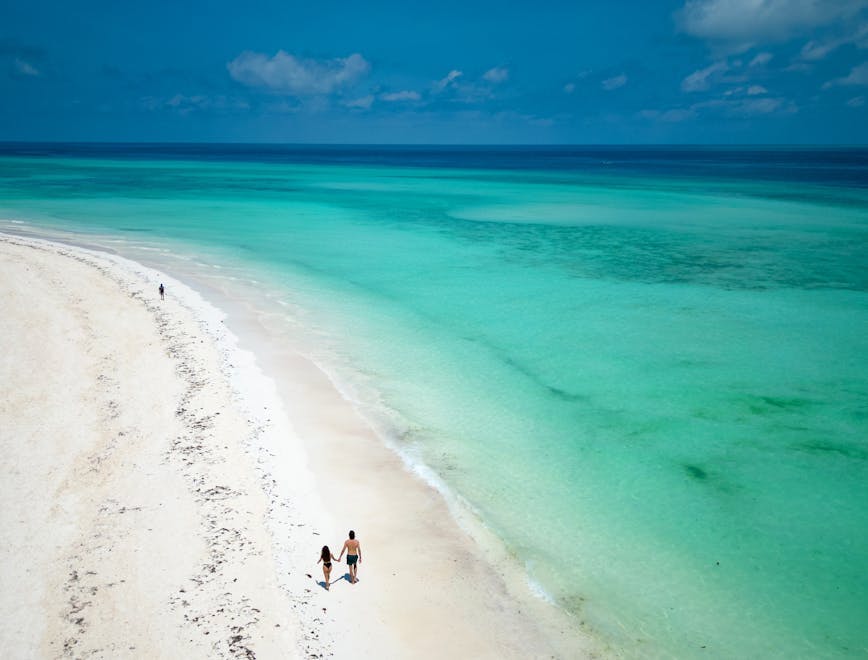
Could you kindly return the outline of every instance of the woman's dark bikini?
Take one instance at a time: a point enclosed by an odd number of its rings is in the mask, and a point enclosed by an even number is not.
[[[330,574],[332,567],[332,562],[333,558],[332,554],[327,546],[323,546],[320,557],[317,563],[323,562],[324,586],[328,591],[330,584]]]

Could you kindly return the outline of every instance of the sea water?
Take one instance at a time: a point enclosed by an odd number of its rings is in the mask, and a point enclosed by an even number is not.
[[[119,251],[148,248],[187,258],[194,266],[255,287],[291,323],[301,314],[323,343],[322,359],[360,408],[406,458],[422,466],[501,538],[543,593],[626,657],[865,657],[868,647],[868,151],[853,149],[617,148],[386,148],[172,145],[0,145],[0,218],[27,226],[111,238]]]

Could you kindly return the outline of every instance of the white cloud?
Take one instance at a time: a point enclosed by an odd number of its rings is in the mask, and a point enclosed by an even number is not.
[[[541,117],[536,115],[511,111],[501,111],[493,114],[493,119],[499,122],[520,122],[543,128],[547,128],[551,127],[557,123],[554,117]]]
[[[506,81],[509,76],[509,69],[502,67],[494,67],[483,74],[483,79],[489,82],[497,84]]]
[[[639,116],[645,119],[669,123],[677,123],[691,119],[695,117],[696,113],[693,109],[687,108],[676,108],[663,111],[657,110],[643,110],[639,112]]]
[[[288,102],[287,100],[281,98],[281,100],[270,102],[263,105],[263,109],[267,112],[273,114],[287,114],[296,113],[302,110],[302,106],[297,103]]]
[[[570,82],[570,83],[565,84],[563,88],[564,92],[568,94],[572,94],[575,90],[576,89],[576,85],[574,83]]]
[[[764,87],[760,85],[750,85],[747,90],[747,94],[750,96],[760,95],[767,94],[768,90]]]
[[[18,75],[33,77],[37,77],[41,75],[39,70],[28,62],[16,57],[13,62],[15,71]]]
[[[605,80],[601,84],[602,88],[606,91],[612,91],[619,88],[624,86],[627,82],[628,78],[624,73],[619,75]]]
[[[784,40],[816,28],[851,19],[868,5],[868,0],[688,0],[678,14],[678,20],[682,29],[693,36],[713,41],[744,45],[760,42]]]
[[[233,79],[247,86],[265,88],[278,92],[299,96],[326,95],[361,78],[370,71],[370,64],[360,55],[356,53],[344,58],[324,60],[300,59],[280,49],[271,59],[265,54],[246,51],[227,64],[227,69]]]
[[[638,117],[654,121],[675,123],[689,120],[702,115],[721,115],[740,118],[754,116],[791,114],[798,111],[798,107],[791,101],[781,97],[774,98],[770,97],[752,98],[744,97],[735,99],[726,94],[726,98],[716,98],[695,103],[686,108],[674,108],[666,110],[649,109],[640,111]]]
[[[444,78],[434,83],[434,89],[435,93],[439,93],[445,90],[447,87],[454,86],[456,80],[462,76],[463,72],[459,70],[451,70]]]
[[[773,57],[772,53],[765,52],[761,52],[754,57],[749,64],[750,67],[762,66],[768,63]]]
[[[812,40],[806,43],[801,50],[800,56],[802,60],[815,61],[825,58],[829,53],[838,48],[851,43],[860,48],[868,48],[868,23],[863,23],[854,30],[844,35],[836,38],[828,39],[822,41]]]
[[[805,73],[811,71],[811,66],[804,62],[798,61],[792,63],[783,69],[783,71],[788,72],[794,72]]]
[[[847,106],[854,108],[862,107],[865,103],[865,96],[858,96],[853,98],[852,98],[847,101]]]
[[[806,43],[801,50],[800,56],[803,60],[814,61],[822,59],[830,52],[838,46],[832,41],[821,43],[812,40]]]
[[[469,81],[461,70],[453,69],[443,78],[432,83],[431,88],[432,95],[444,94],[450,102],[457,103],[472,104],[482,102],[496,97],[497,84],[506,81],[510,75],[508,69],[501,67],[496,67],[487,71],[480,77]]]
[[[691,92],[707,90],[710,86],[709,78],[719,72],[726,72],[729,68],[728,64],[724,61],[719,61],[703,69],[694,72],[684,78],[681,84],[682,91]]]
[[[171,98],[166,101],[166,105],[172,107],[179,107],[188,98],[181,94],[177,94]],[[194,97],[189,97],[190,101],[194,103],[199,101],[204,97],[198,96],[192,96]]]
[[[141,100],[144,107],[151,111],[167,109],[182,115],[187,115],[195,111],[218,111],[223,112],[248,110],[250,106],[247,101],[222,95],[209,96],[201,94],[187,95],[178,93],[168,98],[145,97]]]
[[[347,107],[352,108],[364,109],[366,110],[370,108],[374,101],[374,95],[367,95],[362,97],[346,101],[342,104]]]
[[[420,100],[421,96],[418,92],[411,90],[404,90],[402,91],[381,94],[379,98],[385,101],[393,102],[400,101],[416,101]]]
[[[729,112],[732,114],[748,116],[755,115],[769,114],[784,108],[784,100],[780,98],[767,98],[747,99],[738,102],[729,108]]]
[[[824,89],[836,86],[845,86],[868,85],[868,61],[853,68],[850,73],[846,76],[829,81],[823,85]]]
[[[734,100],[727,100],[715,99],[695,104],[691,108],[695,110],[709,110],[721,112],[729,116],[742,117],[776,114],[791,114],[799,110],[794,103],[783,98],[763,97],[761,98],[745,98]]]

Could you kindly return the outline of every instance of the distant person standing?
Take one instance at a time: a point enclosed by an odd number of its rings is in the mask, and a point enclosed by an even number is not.
[[[355,539],[355,531],[349,530],[349,537],[344,544],[338,561],[341,561],[345,551],[347,552],[347,563],[350,574],[350,580],[353,584],[357,582],[357,565],[360,564],[362,559],[360,545],[359,541]]]
[[[163,283],[160,283],[159,288],[159,293],[161,300],[164,300],[165,293],[165,289]]]

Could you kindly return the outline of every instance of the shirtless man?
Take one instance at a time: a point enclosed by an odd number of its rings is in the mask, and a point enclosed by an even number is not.
[[[347,563],[350,574],[350,580],[353,584],[357,582],[357,563],[360,564],[362,559],[360,545],[359,541],[355,539],[355,531],[349,530],[349,539],[345,541],[338,560],[340,562],[346,550],[347,554]]]

